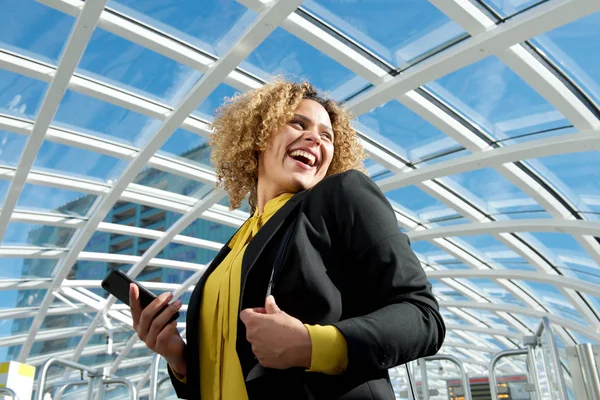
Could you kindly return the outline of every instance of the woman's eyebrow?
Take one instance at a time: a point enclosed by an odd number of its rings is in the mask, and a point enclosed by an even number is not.
[[[314,124],[314,122],[310,118],[305,116],[301,114],[296,114],[298,113],[294,114],[294,118],[296,118],[301,120],[306,123]],[[333,129],[330,127],[324,124],[319,124],[319,128],[323,130],[329,131],[329,132],[333,133]]]

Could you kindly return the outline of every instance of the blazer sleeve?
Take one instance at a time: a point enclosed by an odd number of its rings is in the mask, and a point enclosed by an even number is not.
[[[386,197],[372,180],[359,171],[348,171],[337,178],[329,197],[334,202],[330,208],[335,219],[333,232],[341,241],[346,254],[344,272],[355,283],[353,297],[358,297],[361,310],[358,315],[333,324],[343,335],[347,342],[348,356],[347,374],[365,377],[383,369],[388,369],[415,359],[435,354],[442,345],[445,335],[445,326],[428,280],[418,260],[410,247],[408,237],[400,232],[394,212]]]
[[[188,389],[187,384],[187,378],[183,382],[175,373],[167,363],[167,368],[170,379],[178,398],[183,399],[189,399]]]

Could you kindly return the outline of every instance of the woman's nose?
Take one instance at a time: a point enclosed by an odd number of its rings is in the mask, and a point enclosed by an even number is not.
[[[315,144],[319,145],[321,141],[321,138],[319,133],[314,130],[310,129],[305,134],[305,140],[315,142]]]

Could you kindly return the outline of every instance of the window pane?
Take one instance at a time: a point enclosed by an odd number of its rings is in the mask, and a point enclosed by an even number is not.
[[[38,153],[34,163],[35,169],[63,175],[67,175],[88,180],[96,180],[104,183],[112,179],[116,179],[125,168],[127,162],[116,158],[104,155],[91,151],[47,141],[44,141]]]
[[[17,208],[21,208],[39,211],[54,211],[63,214],[81,216],[86,216],[90,210],[97,196],[84,194],[78,192],[30,184],[26,184],[17,203]]]
[[[150,139],[160,125],[160,121],[126,109],[67,89],[54,118],[54,123],[58,126],[99,137],[139,147],[143,147]]]
[[[600,153],[593,151],[580,153],[557,155],[545,157],[537,159],[528,160],[527,163],[532,166],[534,170],[551,182],[566,198],[572,202],[576,209],[589,215],[594,214],[600,215],[600,167]]]
[[[299,79],[307,79],[319,89],[329,92],[335,100],[342,100],[365,86],[367,81],[353,73],[313,47],[280,28],[277,28],[251,53],[242,65],[243,68],[266,80],[270,80],[271,76],[281,74]]]
[[[156,27],[160,30],[173,35],[193,44],[210,53],[221,56],[227,52],[244,31],[252,22],[257,14],[234,0],[222,0],[218,1],[206,0],[181,0],[171,3],[166,3],[161,0],[109,0],[108,6],[125,13],[143,22]]]
[[[0,309],[4,309],[24,307],[35,307],[40,305],[47,290],[43,289],[44,290],[5,290],[1,292],[3,296],[0,296]]]
[[[397,101],[393,100],[360,116],[354,125],[357,130],[371,137],[412,163],[419,163],[425,161],[433,162],[440,161],[440,157],[449,152],[463,149],[456,141],[439,130],[419,116]],[[463,154],[470,154],[466,150]]]
[[[58,260],[44,259],[34,259],[12,258],[0,258],[0,279],[20,279],[24,278],[28,279],[33,278],[48,278],[53,276],[54,270]]]
[[[583,325],[588,325],[583,318],[568,299],[554,286],[552,285],[537,282],[523,281],[515,281],[515,282],[522,286],[527,291],[535,297],[537,301],[554,314],[564,317]]]
[[[502,176],[499,172],[491,168],[484,168],[450,176],[440,180],[449,186],[457,192],[462,194],[465,198],[473,203],[487,214],[497,214],[506,212],[539,211],[543,211],[543,208],[534,200],[523,192],[515,185]]]
[[[47,83],[0,69],[0,112],[22,118],[35,119],[40,107],[48,86]]]
[[[484,0],[485,2],[503,17],[509,17],[530,7],[546,2],[546,0]]]
[[[221,83],[202,103],[196,110],[195,114],[196,114],[203,119],[211,121],[214,119],[216,109],[217,109],[223,105],[226,98],[232,98],[238,91],[235,89],[224,83]]]
[[[12,167],[17,167],[19,161],[27,140],[26,136],[0,130],[0,164]]]
[[[191,162],[197,164],[202,167],[207,169],[212,170],[212,166],[210,159],[211,150],[208,144],[207,138],[201,136],[191,132],[181,129],[177,129],[165,143],[158,153],[166,156],[180,159],[186,162]]]
[[[391,0],[378,1],[376,7],[368,0],[361,0],[350,2],[342,2],[334,0],[311,0],[303,3],[304,8],[358,42],[372,52],[394,66],[402,67],[407,63],[465,33],[461,28],[430,3],[418,0],[399,1]]]
[[[440,201],[426,193],[422,190],[415,186],[411,185],[387,192],[386,195],[393,203],[398,205],[402,209],[407,210],[422,222],[426,224],[430,223],[434,223],[442,221],[451,221],[458,220],[462,218],[457,212],[448,207]]]
[[[202,73],[118,36],[101,29],[95,29],[78,66],[78,72],[86,76],[90,76],[99,80],[172,106],[179,104],[185,95],[196,83],[201,78]]]
[[[537,37],[532,40],[550,59],[560,66],[563,72],[577,83],[595,102],[596,106],[600,106],[600,65],[597,58],[597,44],[600,39],[600,31],[597,27],[600,23],[600,11],[560,27]]]
[[[493,55],[480,61],[449,74],[425,86],[431,91],[458,111],[475,125],[480,127],[494,138],[499,140],[539,131],[571,125],[563,115],[551,105],[502,62]]]
[[[24,223],[9,223],[5,234],[2,240],[2,244],[8,246],[30,246],[53,247],[66,247],[74,233],[75,229],[51,226],[40,225]]]
[[[178,194],[201,198],[205,193],[202,189],[206,186],[204,183],[166,172],[152,168],[146,167],[137,175],[133,182],[142,185]]]
[[[34,58],[40,59],[48,63],[57,64],[60,56],[72,29],[75,21],[73,17],[33,0],[25,0],[13,1],[9,0],[0,2],[5,17],[0,25],[0,46]],[[35,31],[31,31],[31,27],[35,27]]]

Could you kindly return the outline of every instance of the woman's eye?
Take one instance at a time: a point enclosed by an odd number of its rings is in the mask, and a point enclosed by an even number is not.
[[[328,140],[332,140],[332,135],[330,133],[326,132],[321,134],[323,135],[322,136],[328,139]]]
[[[303,122],[298,120],[294,120],[290,122],[292,123],[290,124],[295,125],[303,129],[305,128],[305,126]]]

